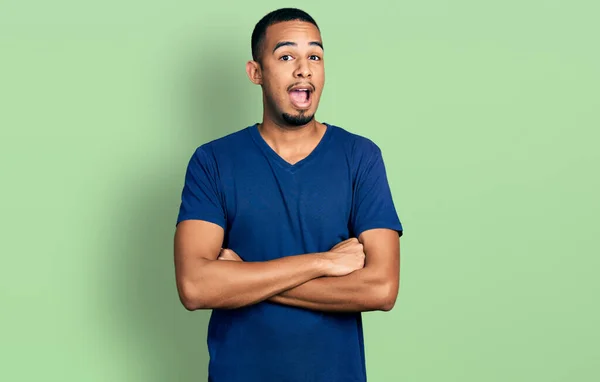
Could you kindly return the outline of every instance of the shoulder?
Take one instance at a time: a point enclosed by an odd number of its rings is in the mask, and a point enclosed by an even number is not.
[[[223,158],[230,158],[235,153],[248,146],[251,140],[251,137],[249,133],[249,127],[245,127],[245,128],[207,142],[196,147],[191,157],[197,161],[206,162],[210,162],[215,164]]]
[[[357,164],[371,161],[381,156],[381,149],[373,140],[367,137],[350,131],[342,127],[332,124],[328,124],[332,130],[332,138],[336,145],[340,146],[349,158],[351,158],[353,163]]]

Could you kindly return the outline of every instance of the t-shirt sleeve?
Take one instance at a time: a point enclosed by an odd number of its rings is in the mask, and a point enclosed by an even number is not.
[[[226,225],[226,218],[223,194],[220,185],[216,163],[213,157],[208,154],[201,146],[194,153],[188,163],[181,198],[180,207],[176,223],[177,224],[184,220],[202,220],[217,224],[225,229]]]
[[[354,237],[359,237],[361,233],[369,229],[382,228],[392,229],[398,232],[401,237],[403,233],[403,228],[397,213],[388,182],[386,170],[381,151],[375,144],[371,144],[368,151],[360,162],[357,172],[353,193],[352,209],[350,227],[352,229]]]

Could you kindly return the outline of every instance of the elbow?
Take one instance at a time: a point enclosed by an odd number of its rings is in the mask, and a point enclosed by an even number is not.
[[[241,307],[244,305],[229,301],[210,292],[211,288],[207,288],[205,285],[201,286],[190,281],[181,281],[178,285],[179,299],[187,311],[218,309],[232,309]]]
[[[395,299],[389,298],[388,298],[381,303],[379,310],[381,311],[388,312],[392,310],[394,308],[395,304]]]
[[[198,290],[199,289],[195,284],[190,282],[182,281],[178,288],[179,297],[180,301],[187,311],[193,311],[207,308],[208,304],[203,300],[202,295]]]
[[[186,296],[180,298],[180,300],[185,309],[191,312],[198,310],[203,309],[203,307],[198,301],[193,299]]]
[[[391,311],[394,307],[397,299],[398,291],[398,284],[391,281],[384,281],[378,289],[376,297],[374,299],[376,303],[375,310],[383,311],[387,312]]]

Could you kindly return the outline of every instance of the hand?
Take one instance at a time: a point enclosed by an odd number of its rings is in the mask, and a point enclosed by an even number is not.
[[[339,243],[333,247],[332,248],[330,251],[333,251],[345,248],[352,246],[355,246],[356,244],[360,244],[360,243],[357,238],[350,238],[346,240]]]
[[[365,258],[364,247],[356,238],[351,238],[335,245],[330,251],[325,253],[324,256],[329,262],[328,276],[343,276],[353,272],[364,267]]]
[[[243,261],[233,250],[229,249],[224,249],[222,248],[220,253],[217,259],[220,260],[239,261]]]

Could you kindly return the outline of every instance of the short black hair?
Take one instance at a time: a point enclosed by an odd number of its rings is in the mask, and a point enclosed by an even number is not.
[[[300,21],[309,22],[319,29],[319,28],[315,20],[305,11],[295,8],[280,8],[269,13],[262,18],[256,25],[253,31],[251,39],[251,48],[253,60],[258,62],[262,53],[262,47],[265,37],[267,28],[272,25],[280,22],[291,21]]]

